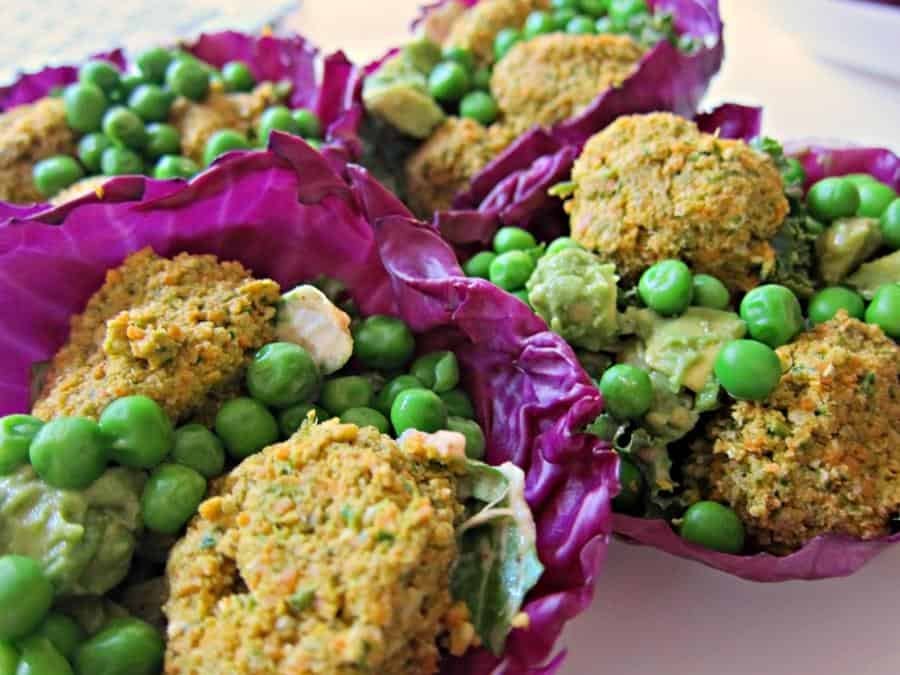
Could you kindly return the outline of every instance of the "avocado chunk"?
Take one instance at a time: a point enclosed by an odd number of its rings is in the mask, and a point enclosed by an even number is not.
[[[447,118],[439,104],[428,93],[427,76],[411,63],[404,51],[387,61],[371,76],[367,78],[363,87],[363,101],[366,108],[372,115],[382,119],[402,132],[417,139],[425,139]]]
[[[871,300],[877,290],[882,286],[894,283],[900,284],[900,249],[892,253],[862,265],[856,272],[845,280],[848,285],[856,289],[866,300]]]
[[[572,344],[593,351],[598,351],[609,345],[618,331],[617,308],[617,278],[614,265],[603,262],[592,253],[581,248],[570,248],[542,257],[527,284],[529,300],[537,314],[543,318],[550,328]]]
[[[426,38],[422,37],[407,44],[403,49],[403,56],[408,64],[424,75],[427,76],[441,60],[442,55],[440,46]]]
[[[726,342],[744,337],[747,327],[736,313],[701,307],[690,307],[680,316],[672,318],[662,318],[648,310],[642,310],[656,317],[652,322],[642,322],[645,350],[644,359],[650,368],[667,376],[674,387],[685,387],[696,393],[702,392],[708,384],[713,372],[715,361],[721,348]]]
[[[838,219],[824,232],[819,237],[816,243],[816,251],[819,261],[819,273],[823,280],[829,284],[837,284],[857,268],[860,264],[877,251],[882,241],[878,219],[853,217]]]

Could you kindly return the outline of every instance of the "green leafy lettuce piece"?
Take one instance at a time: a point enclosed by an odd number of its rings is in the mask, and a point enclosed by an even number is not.
[[[451,593],[455,599],[464,601],[469,608],[473,625],[482,642],[495,654],[501,654],[514,617],[518,614],[528,591],[535,586],[544,569],[538,558],[536,544],[536,530],[532,515],[524,497],[525,476],[522,470],[509,462],[495,467],[469,459],[466,474],[459,480],[458,495],[466,508],[466,520],[457,530],[459,556],[451,575]]]

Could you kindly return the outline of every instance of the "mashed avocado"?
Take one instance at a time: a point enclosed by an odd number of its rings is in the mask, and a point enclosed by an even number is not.
[[[41,562],[60,595],[102,594],[117,585],[127,574],[141,524],[139,499],[143,484],[143,474],[123,467],[109,469],[85,491],[62,490],[50,487],[37,476],[29,464],[14,473],[0,478],[0,555],[17,554],[29,556]]]
[[[550,328],[574,345],[596,351],[608,345],[617,332],[617,279],[614,265],[602,263],[594,254],[579,248],[570,248],[542,258],[539,262],[527,285],[530,301],[536,313],[544,319]]]

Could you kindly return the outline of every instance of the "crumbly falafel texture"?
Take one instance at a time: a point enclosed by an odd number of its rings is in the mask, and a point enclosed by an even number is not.
[[[635,281],[652,264],[670,258],[685,260],[696,272],[714,275],[733,290],[747,290],[757,285],[766,272],[774,268],[776,254],[770,243],[790,210],[781,176],[772,159],[741,141],[724,139],[700,131],[693,122],[669,113],[623,116],[590,139],[573,166],[572,178],[576,188],[567,204],[573,239],[616,265],[617,271],[623,278]]]
[[[461,515],[454,474],[421,444],[410,451],[374,429],[332,422],[306,426],[290,439],[246,460],[214,489],[215,496],[203,503],[185,538],[174,548],[168,566],[171,595],[164,609],[169,619],[166,674],[233,673],[351,674],[363,671],[415,675],[437,672],[439,655],[437,640],[442,635],[462,632],[470,641],[474,634],[464,606],[453,603],[449,589],[450,570],[457,555],[454,525]]]
[[[900,348],[876,326],[862,323],[842,313],[777,350],[785,372],[777,388],[765,402],[737,402],[706,429],[706,439],[696,443],[686,470],[689,485],[695,485],[700,497],[730,504],[745,523],[749,535],[762,548],[781,554],[796,549],[817,535],[832,532],[868,540],[888,534],[890,520],[900,509]]]

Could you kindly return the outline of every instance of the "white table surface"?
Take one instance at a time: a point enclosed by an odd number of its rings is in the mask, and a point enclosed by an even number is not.
[[[569,626],[563,642],[571,649],[564,675],[608,674],[675,675],[893,675],[900,672],[900,643],[895,626],[900,609],[900,546],[884,554],[852,578],[825,581],[761,585],[746,582],[658,552],[616,542],[611,546],[592,608]],[[765,131],[779,138],[818,137],[851,138],[860,143],[883,145],[900,152],[900,83],[871,77],[814,60],[793,38],[778,27],[766,2],[722,0],[726,29],[726,64],[709,92],[708,105],[727,100],[766,105]],[[418,0],[307,0],[293,24],[325,48],[343,47],[352,58],[372,58],[401,39]],[[900,57],[900,35],[895,53]]]

